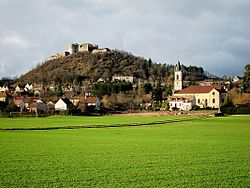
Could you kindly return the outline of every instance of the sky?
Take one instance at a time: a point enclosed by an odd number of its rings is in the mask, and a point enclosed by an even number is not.
[[[250,63],[250,0],[135,0],[13,0],[0,0],[0,77],[8,77],[21,76],[55,53],[67,51],[67,43],[83,43],[88,42],[112,49],[119,49],[147,59],[150,57],[156,63],[175,64],[179,61],[186,66],[193,65],[200,66],[210,73],[218,76],[229,75],[227,76],[243,75],[245,65]]]

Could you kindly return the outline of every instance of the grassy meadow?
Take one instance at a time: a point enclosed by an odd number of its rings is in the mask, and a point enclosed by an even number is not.
[[[0,187],[168,187],[250,187],[250,116],[230,116],[220,117],[165,124],[130,127],[116,127],[63,130],[65,129],[52,130],[0,131]],[[0,119],[0,127],[13,126],[52,126],[63,124],[77,125],[81,123],[86,125],[94,122],[102,124],[121,123],[148,121],[152,122],[162,120],[161,118],[177,118],[175,117],[119,117],[115,120],[108,116],[100,117],[86,117],[56,117],[53,123],[46,119],[26,119],[27,124],[22,118],[10,119]],[[16,124],[12,122],[21,119],[24,123]]]
[[[187,116],[147,116],[143,117],[139,116],[49,116],[51,117],[35,118],[27,118],[23,117],[19,118],[0,118],[0,129],[3,128],[48,128],[55,127],[80,126],[87,126],[91,125],[95,126],[102,125],[107,126],[117,124],[143,123],[155,122],[171,120],[175,120],[179,119],[188,118]],[[193,116],[194,118],[198,116]]]

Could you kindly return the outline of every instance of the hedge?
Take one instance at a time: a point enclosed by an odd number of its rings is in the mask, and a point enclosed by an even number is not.
[[[222,113],[227,114],[250,114],[250,107],[222,107],[221,110]]]

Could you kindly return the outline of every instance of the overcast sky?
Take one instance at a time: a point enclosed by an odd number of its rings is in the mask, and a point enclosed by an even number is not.
[[[80,43],[89,42],[97,44],[101,47],[124,50],[130,52],[135,55],[147,58],[151,57],[153,61],[159,63],[176,64],[179,58],[181,63],[187,66],[191,65],[202,66],[205,70],[218,76],[227,75],[242,75],[246,64],[250,64],[250,0],[135,0],[22,0],[0,0],[0,77],[9,76],[20,76],[36,66],[40,62],[58,52],[66,51],[68,43],[76,42]]]

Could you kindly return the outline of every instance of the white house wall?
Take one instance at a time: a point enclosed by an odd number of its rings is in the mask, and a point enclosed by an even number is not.
[[[55,110],[59,110],[60,111],[65,110],[66,112],[67,108],[67,104],[61,99],[59,99],[57,103],[55,105]]]

